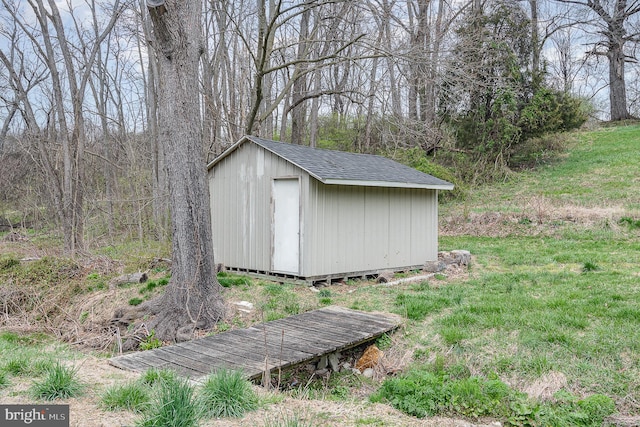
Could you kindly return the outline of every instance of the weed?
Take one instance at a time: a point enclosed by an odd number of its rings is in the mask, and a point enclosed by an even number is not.
[[[200,394],[204,407],[208,414],[214,417],[241,417],[247,412],[256,409],[258,400],[250,382],[246,380],[241,372],[222,369],[213,373],[207,377],[204,383]]]
[[[331,291],[328,289],[322,289],[318,292],[318,296],[321,298],[330,298],[332,295]]]
[[[162,347],[163,344],[161,340],[160,340],[155,336],[155,332],[153,329],[149,334],[140,344],[140,349],[144,351]]]
[[[324,306],[331,305],[332,303],[332,299],[330,298],[326,298],[326,297],[324,298],[319,298],[319,303]]]
[[[599,425],[604,421],[604,418],[615,412],[615,404],[613,400],[607,396],[600,394],[594,394],[582,400],[578,401],[578,407],[585,412],[592,423]]]
[[[592,262],[588,261],[584,263],[582,270],[583,273],[586,273],[596,271],[600,269],[600,267],[596,264]]]
[[[149,399],[149,393],[147,388],[145,388],[143,384],[137,383],[127,383],[129,384],[116,385],[107,389],[101,397],[101,406],[108,410],[126,410],[138,413],[142,412],[148,407]]]
[[[198,426],[203,414],[202,408],[195,396],[195,392],[193,388],[186,379],[181,379],[175,376],[168,376],[164,379],[160,379],[155,387],[147,410],[137,424],[140,427],[194,427]]]
[[[284,415],[279,417],[266,419],[264,425],[266,427],[313,427],[313,422],[305,420],[298,415]]]
[[[0,371],[0,389],[2,389],[8,387],[10,384],[10,382],[5,371],[1,370]]]
[[[144,295],[145,294],[152,292],[159,284],[158,282],[151,280],[150,280],[140,289],[140,293]]]
[[[134,306],[140,305],[143,301],[144,303],[144,299],[138,297],[134,297],[128,301],[129,305]]]
[[[622,225],[626,225],[630,230],[633,230],[640,229],[640,219],[636,219],[629,217],[623,217],[619,219],[618,224]]]
[[[4,371],[11,374],[11,375],[18,376],[29,374],[31,370],[30,367],[30,360],[25,356],[16,356],[8,360],[5,364],[3,368]]]
[[[252,282],[251,278],[244,276],[240,276],[231,274],[224,272],[220,272],[217,276],[220,285],[227,288],[235,286],[249,286]]]
[[[40,381],[35,381],[31,389],[31,394],[34,398],[47,400],[64,399],[78,396],[85,387],[77,378],[77,371],[58,363],[54,365],[46,372],[46,376]]]
[[[390,335],[385,333],[376,339],[376,346],[381,350],[386,350],[390,348],[392,344],[392,341]]]
[[[176,376],[175,372],[170,370],[152,368],[145,371],[142,375],[139,380],[143,385],[154,386],[163,382],[168,382],[176,380]]]
[[[12,255],[2,255],[0,258],[0,272],[11,269],[15,266],[19,265],[21,263],[20,262],[17,258]]]

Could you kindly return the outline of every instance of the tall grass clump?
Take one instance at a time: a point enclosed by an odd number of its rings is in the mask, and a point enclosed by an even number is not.
[[[0,370],[0,389],[7,388],[5,387],[9,386],[10,382],[5,371]]]
[[[201,407],[196,399],[195,392],[193,388],[186,379],[180,379],[176,377],[167,377],[166,379],[162,379],[157,382],[147,410],[137,424],[140,427],[193,427],[198,426],[203,414]]]
[[[122,385],[116,385],[106,390],[101,399],[101,406],[108,410],[126,410],[141,414],[148,406],[149,402],[149,389],[144,384],[138,383],[131,383]]]
[[[241,417],[247,412],[256,409],[258,405],[258,400],[250,382],[246,380],[241,372],[222,369],[213,373],[208,377],[203,385],[201,392],[201,397],[205,410],[209,415],[217,418],[224,417]]]
[[[32,396],[37,399],[51,400],[71,398],[78,396],[83,390],[85,386],[81,383],[77,377],[77,370],[64,366],[58,362],[47,370],[45,376],[42,380],[34,382],[30,391]]]

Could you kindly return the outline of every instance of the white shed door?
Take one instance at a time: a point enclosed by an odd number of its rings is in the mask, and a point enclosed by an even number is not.
[[[300,211],[300,192],[298,179],[277,179],[273,181],[273,204],[274,208],[273,215],[273,270],[278,272],[295,273],[299,272]]]

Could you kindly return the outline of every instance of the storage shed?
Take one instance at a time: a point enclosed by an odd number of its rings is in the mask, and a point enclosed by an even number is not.
[[[225,151],[208,166],[211,203],[213,242],[215,259],[229,270],[310,282],[371,275],[383,270],[407,270],[421,267],[426,261],[438,259],[438,190],[453,190],[452,184],[380,156],[351,153],[307,147],[246,136]]]

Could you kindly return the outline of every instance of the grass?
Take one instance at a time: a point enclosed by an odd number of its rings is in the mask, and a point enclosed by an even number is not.
[[[424,283],[396,292],[395,309],[412,321],[406,329],[410,346],[422,346],[412,369],[397,379],[388,380],[380,391],[385,401],[412,415],[461,414],[474,418],[488,414],[516,425],[600,425],[604,417],[614,412],[637,413],[640,394],[640,236],[635,228],[640,206],[640,192],[636,191],[637,159],[630,155],[640,144],[640,126],[583,133],[563,161],[537,171],[524,173],[509,182],[480,189],[469,198],[475,212],[519,213],[533,220],[522,222],[508,232],[496,236],[489,234],[440,236],[442,250],[468,249],[475,257],[469,278],[450,280],[442,287]],[[531,400],[517,392],[550,372],[560,372],[568,382],[554,402]],[[601,218],[583,223],[559,219],[553,211],[558,205],[595,208],[618,207],[620,218],[611,217],[608,211],[600,212]],[[480,399],[489,393],[483,388],[503,378],[516,386],[491,404]],[[447,366],[461,366],[477,375],[462,380],[454,378],[448,367],[436,369],[423,363],[446,355]],[[528,198],[542,198],[537,213],[530,204],[527,212],[522,202]],[[455,205],[444,208],[447,215],[464,215],[464,206]],[[432,396],[419,404],[424,395]]]
[[[394,311],[407,319],[403,328],[391,337],[383,336],[377,342],[389,354],[406,352],[408,367],[382,384],[343,373],[312,383],[305,382],[289,396],[334,400],[346,404],[380,386],[373,398],[416,416],[490,417],[509,425],[597,425],[614,410],[628,416],[640,413],[640,218],[640,194],[637,190],[637,148],[640,144],[640,127],[634,126],[577,134],[568,152],[560,160],[539,169],[514,175],[510,180],[469,192],[466,201],[443,204],[441,214],[471,222],[474,214],[513,215],[511,222],[499,223],[499,234],[486,227],[464,235],[450,231],[439,236],[441,250],[469,249],[474,257],[468,275],[439,274],[428,282],[385,287],[351,282],[348,286],[336,285],[315,294],[300,286],[247,280],[242,276],[227,275],[226,299],[253,301],[258,308],[255,318],[231,318],[221,328],[280,318],[330,303],[367,311]],[[141,412],[139,425],[197,425],[206,412],[203,406],[204,387],[185,385],[168,371],[147,371],[133,386],[140,390],[113,390],[111,409],[135,411],[136,392],[147,391],[151,404]],[[37,336],[0,332],[0,384],[3,395],[16,392],[13,384],[26,381],[45,382],[44,368],[54,364],[47,347],[52,343]],[[80,272],[72,261],[46,259],[29,267],[18,264],[7,254],[0,263],[0,277],[41,290]],[[550,400],[533,400],[522,393],[528,386],[546,378],[549,373],[567,378]],[[126,265],[126,271],[145,270],[158,253],[151,248]],[[284,426],[311,425],[304,416],[265,420],[265,425]],[[383,417],[359,413],[355,425],[384,425]],[[125,259],[137,248],[124,246],[104,249],[105,254]],[[138,297],[155,292],[166,282],[143,287]],[[92,273],[92,287],[106,278]],[[580,210],[596,216],[581,222]],[[229,405],[244,392],[234,391]],[[184,424],[172,424],[178,417]]]
[[[106,409],[111,411],[120,410],[125,410],[137,413],[141,413],[148,408],[149,402],[149,388],[141,382],[133,382],[124,384],[112,386],[105,391],[101,397],[101,406]]]
[[[142,427],[193,427],[198,426],[203,415],[203,411],[197,400],[195,390],[186,379],[182,379],[169,375],[161,375],[161,379],[157,382],[152,394],[149,406],[138,421],[137,426]]]
[[[258,405],[258,400],[250,382],[246,380],[241,372],[222,369],[211,374],[207,377],[202,387],[200,394],[204,407],[209,415],[216,418],[225,417],[241,417],[247,412],[256,409]]]
[[[82,392],[85,387],[77,378],[77,371],[58,363],[50,368],[43,379],[34,382],[31,388],[31,394],[34,398],[46,400],[66,399],[78,396]]]

